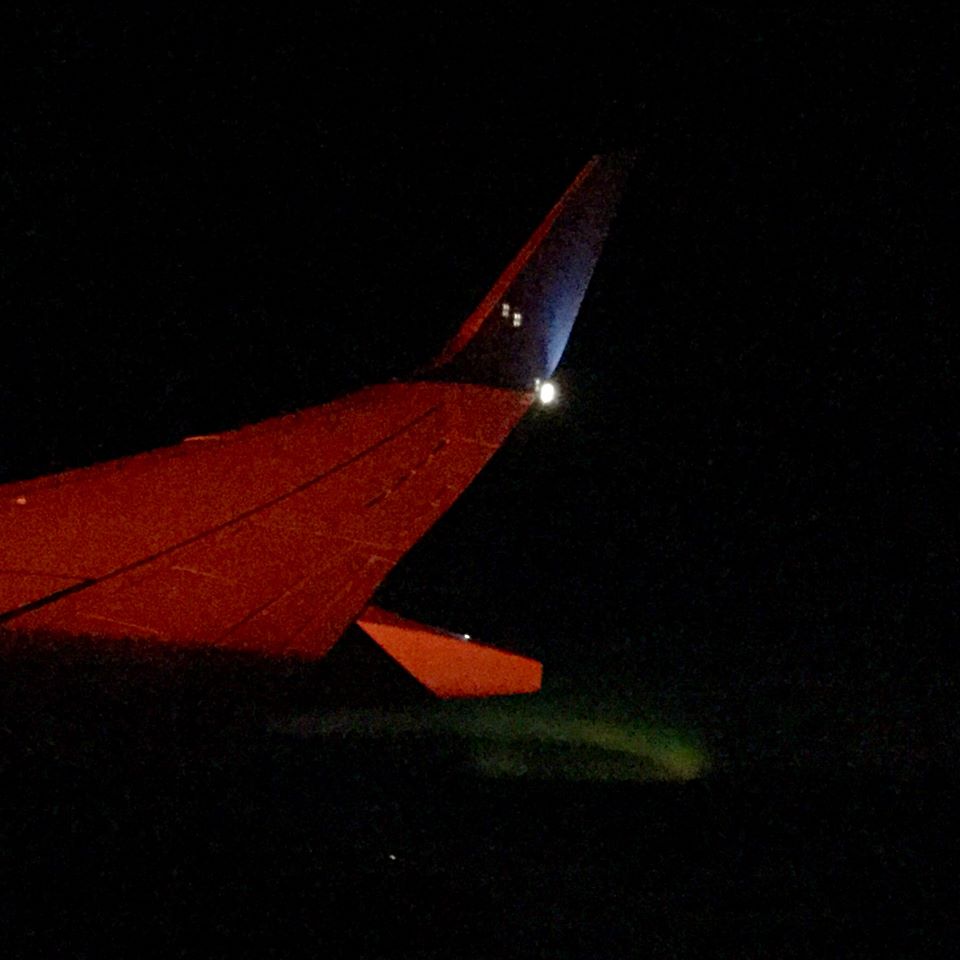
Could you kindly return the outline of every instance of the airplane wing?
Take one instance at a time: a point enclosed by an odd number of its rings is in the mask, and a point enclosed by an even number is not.
[[[0,487],[0,628],[17,637],[87,638],[221,648],[277,656],[322,657],[357,618],[388,653],[418,676],[416,664],[430,663],[433,673],[448,647],[426,629],[367,607],[370,596],[392,567],[452,503],[494,453],[534,399],[533,380],[549,376],[559,358],[597,258],[627,167],[622,158],[595,158],[590,161],[438,359],[412,381],[376,385],[324,405],[217,436],[190,438],[178,445],[83,469]],[[463,687],[470,693],[531,689],[531,670],[510,668],[503,679]],[[470,660],[463,647],[460,654],[464,671],[488,669],[491,647]],[[425,659],[410,652],[418,642],[436,652]],[[442,696],[458,689],[445,678]]]

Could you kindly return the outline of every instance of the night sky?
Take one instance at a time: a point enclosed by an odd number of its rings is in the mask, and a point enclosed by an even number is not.
[[[546,678],[541,695],[389,711],[327,714],[298,675],[217,674],[214,663],[135,666],[5,649],[0,681],[0,936],[10,920],[43,955],[191,955],[212,932],[226,956],[282,956],[284,934],[318,956],[720,956],[839,956],[841,940],[868,956],[952,955],[957,939],[957,484],[958,18],[884,3],[856,16],[835,5],[782,5],[748,15],[687,2],[607,16],[589,5],[317,6],[291,14],[244,4],[163,4],[79,13],[66,4],[17,5],[7,17],[0,184],[0,483],[69,469],[297,410],[414,369],[441,349],[591,154],[635,150],[634,172],[558,372],[559,404],[531,411],[467,492],[393,571],[373,599],[392,611],[542,659]],[[297,709],[259,706],[291,680]]]
[[[0,481],[79,466],[298,409],[414,368],[442,347],[590,154],[633,147],[637,166],[558,374],[560,405],[531,413],[471,489],[391,575],[377,596],[388,608],[542,658],[549,676],[590,698],[653,704],[704,736],[721,767],[746,768],[765,762],[815,771],[864,766],[909,775],[952,763],[956,753],[956,373],[954,321],[958,192],[955,165],[958,25],[882,7],[867,15],[778,10],[747,18],[706,5],[680,5],[608,20],[563,3],[530,24],[489,6],[417,13],[350,3],[289,18],[236,7],[76,15],[61,6],[13,16],[21,37],[4,115]]]

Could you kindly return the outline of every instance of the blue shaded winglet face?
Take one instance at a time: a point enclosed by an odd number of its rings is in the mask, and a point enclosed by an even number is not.
[[[604,241],[632,161],[626,154],[591,159],[427,373],[429,379],[475,383],[524,390],[532,388],[536,379],[548,379],[559,363]]]

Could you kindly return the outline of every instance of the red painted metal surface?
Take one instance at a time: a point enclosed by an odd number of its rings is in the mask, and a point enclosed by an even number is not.
[[[370,605],[356,622],[379,646],[439,698],[477,697],[535,692],[541,688],[542,666],[538,661],[467,640],[397,616]]]
[[[457,497],[493,453],[530,403],[529,395],[486,387],[437,383],[399,383],[370,388],[326,406],[228,434],[0,490],[0,589],[5,623],[19,632],[121,638],[136,637],[182,645],[207,644],[279,655],[322,656],[352,622],[383,577]]]

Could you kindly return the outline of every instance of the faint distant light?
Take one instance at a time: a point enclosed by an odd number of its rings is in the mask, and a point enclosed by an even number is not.
[[[511,315],[511,309],[509,303],[504,302],[501,307],[501,314],[503,318],[509,318]]]
[[[15,503],[19,505],[25,505],[27,501],[25,497],[21,496],[16,498]]]
[[[523,319],[522,314],[518,311],[514,311],[512,317],[512,321],[513,327],[517,328],[521,326]]]
[[[548,380],[539,383],[537,390],[540,402],[545,405],[549,405],[555,401],[557,394],[556,385],[552,382]]]

